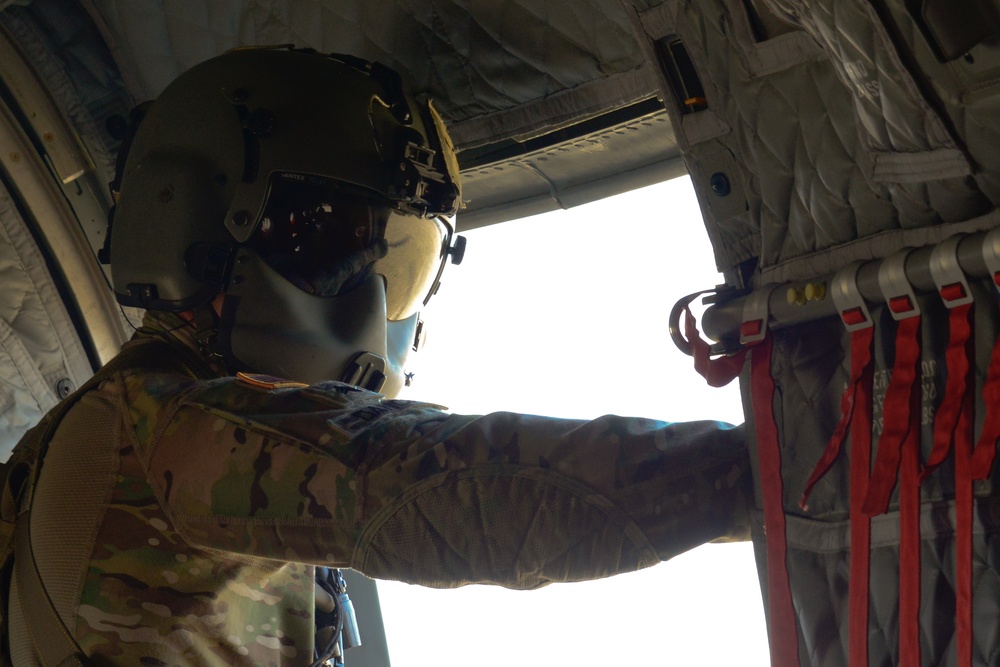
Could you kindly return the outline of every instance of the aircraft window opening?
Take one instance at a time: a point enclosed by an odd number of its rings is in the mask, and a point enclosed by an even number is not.
[[[413,382],[400,397],[439,402],[460,415],[505,410],[584,418],[613,412],[658,418],[742,420],[738,386],[713,391],[692,371],[689,358],[674,350],[667,329],[670,306],[679,296],[720,282],[688,176],[583,205],[468,231],[470,250],[462,266],[448,268],[441,291],[421,314],[429,330],[426,346],[415,357]],[[535,591],[513,591],[485,585],[439,591],[395,582],[377,582],[392,665],[407,667],[505,666],[516,651],[518,664],[532,667],[593,662],[595,653],[613,654],[615,663],[636,667],[669,664],[736,664],[765,667],[769,662],[760,591],[750,543],[705,545],[647,570],[591,582],[551,585]],[[545,382],[536,382],[523,372],[526,361],[545,358]],[[496,628],[502,625],[514,629],[514,643],[497,643]],[[426,649],[427,632],[447,627],[447,638]],[[735,633],[722,647],[717,640],[720,623]],[[669,203],[671,220],[647,212],[664,210]],[[415,613],[433,621],[413,623]],[[633,238],[645,238],[641,248],[635,248]]]

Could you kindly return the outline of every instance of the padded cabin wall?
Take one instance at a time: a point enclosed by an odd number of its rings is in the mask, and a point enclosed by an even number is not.
[[[943,66],[965,76],[965,87],[933,78],[938,89],[948,84],[953,108],[943,112],[925,93],[924,75],[912,75],[908,61],[897,53],[890,30],[877,22],[878,14],[866,0],[803,2],[790,0],[716,0],[707,2],[668,1],[635,14],[651,60],[661,59],[656,45],[677,38],[684,46],[705,90],[706,106],[692,109],[665,76],[660,83],[683,154],[693,177],[720,269],[729,271],[755,257],[759,262],[758,284],[816,277],[854,260],[878,258],[902,247],[935,242],[954,232],[990,229],[996,189],[990,161],[996,161],[996,104],[990,99],[997,80],[979,72],[972,95],[967,64]],[[732,188],[720,196],[711,179],[724,173]],[[930,57],[916,48],[922,62]]]
[[[902,248],[930,246],[954,234],[991,230],[999,224],[995,181],[1000,152],[996,89],[1000,82],[1000,51],[995,44],[973,47],[970,56],[941,61],[914,23],[905,0],[671,0],[636,13],[637,22],[650,44],[667,37],[682,40],[705,91],[705,104],[687,105],[667,76],[661,81],[682,151],[692,173],[720,267],[732,271],[740,261],[759,259],[750,287],[826,277],[852,261],[881,259]],[[805,508],[798,504],[806,484],[836,426],[850,365],[851,338],[834,316],[771,330],[774,353],[769,371],[775,385],[773,413],[779,435],[788,564],[802,665],[832,667],[848,664],[848,591],[850,583],[849,460],[846,447],[814,489]],[[955,578],[955,466],[950,458],[920,485],[920,642],[924,664],[956,665]],[[975,513],[971,528],[975,621],[972,665],[996,665],[1000,641],[994,629],[1000,595],[1000,504],[997,465],[990,479],[975,482]],[[899,664],[899,490],[872,523],[869,665]],[[922,461],[932,451],[934,424],[946,390],[949,316],[936,293],[917,296],[922,308],[915,396]],[[975,434],[981,433],[986,409],[982,398],[991,352],[1000,327],[996,290],[988,280],[970,285],[976,297],[972,354]],[[884,305],[874,305],[873,447],[877,453],[885,424],[884,401],[897,356],[896,325]],[[767,589],[762,511],[753,516],[761,575]],[[748,372],[742,377],[751,449],[756,449]],[[737,185],[724,197],[714,191],[712,176],[721,172]],[[763,507],[760,472],[756,470],[758,511]],[[769,32],[775,20],[790,28]],[[753,11],[771,15],[758,22]],[[784,289],[771,301],[784,300]]]
[[[963,53],[944,54],[933,34],[941,17],[932,15],[926,16],[926,7],[931,5],[952,15],[959,15],[956,9],[979,9],[985,14],[983,24],[958,26],[963,33],[972,36],[979,27],[996,35],[1000,24],[1000,7],[994,2],[965,2],[958,6],[940,2],[909,2],[902,0],[881,0],[874,5],[887,27],[887,34],[929,105],[937,111],[943,121],[951,130],[959,146],[969,156],[973,168],[972,173],[978,187],[994,205],[1000,200],[1000,153],[994,149],[1000,144],[1000,52],[994,43],[975,43]],[[974,11],[962,20],[974,21],[978,12]]]
[[[993,92],[1000,81],[980,78],[979,98],[964,88],[953,88],[950,99],[955,109],[946,114],[928,99],[923,78],[935,78],[937,88],[958,85],[956,78],[937,80],[934,67],[962,71],[968,65],[941,64],[925,45],[910,45],[930,70],[911,71],[910,59],[899,55],[890,32],[866,0],[803,2],[795,0],[724,0],[692,2],[677,0],[637,13],[638,23],[650,42],[674,37],[683,41],[705,89],[707,107],[688,113],[669,80],[662,83],[682,152],[693,176],[720,267],[730,271],[741,261],[759,259],[753,286],[826,277],[852,261],[880,259],[902,248],[930,246],[951,235],[993,229],[1000,221],[990,195],[1000,144],[990,138],[1000,123],[971,140],[958,130],[990,123],[995,111]],[[774,376],[782,399],[776,402],[785,466],[790,478],[786,510],[799,514],[798,495],[837,421],[841,391],[848,379],[849,338],[835,319],[775,332]],[[936,295],[925,299],[924,354],[922,409],[931,419],[943,392],[947,316]],[[980,393],[997,324],[992,288],[978,285],[976,366]],[[846,477],[833,470],[813,495],[812,516],[841,516],[846,509]],[[877,346],[876,366],[886,379],[894,360],[893,322],[878,306],[874,310],[883,334]],[[725,198],[712,191],[712,176],[720,172],[739,185]],[[928,499],[944,499],[950,491],[948,482],[931,478],[923,488]],[[885,381],[873,399],[880,408]],[[763,22],[753,12],[774,12]],[[982,402],[977,411],[977,429],[982,425]],[[932,438],[928,426],[923,439],[928,448]],[[980,62],[996,56],[987,49]]]
[[[831,189],[812,198],[788,196],[813,206],[789,206],[787,221],[767,215],[769,186],[762,185],[760,269],[759,284],[825,277],[852,261],[881,259],[902,248],[931,246],[952,235],[987,231],[999,225],[996,186],[1000,162],[1000,48],[982,43],[965,56],[942,60],[902,1],[836,0],[755,0],[792,26],[803,29],[822,49],[811,65],[815,74],[836,75],[817,87],[823,106],[812,108],[815,115],[833,117],[826,128],[816,125],[800,135],[799,146],[786,164],[796,171],[785,181],[779,171],[761,170],[749,177],[801,191],[847,173],[877,197],[872,203],[857,202],[852,212],[815,206],[830,201]],[[789,442],[782,448],[792,481],[787,511],[797,513],[795,480],[804,481],[836,423],[840,391],[849,377],[845,360],[850,340],[832,320],[813,328],[797,327],[775,334],[775,379],[784,397],[776,404],[780,429]],[[930,452],[933,419],[946,387],[947,312],[936,295],[921,296],[924,318],[920,380],[924,456]],[[999,328],[994,287],[989,282],[971,284],[976,296],[974,357],[977,434],[981,431],[985,410],[981,397],[992,346]],[[875,308],[878,330],[874,366],[883,379],[873,398],[876,411],[875,436],[881,432],[878,417],[895,356],[892,321],[880,306]],[[760,108],[756,123],[746,135],[746,154],[760,156],[772,133],[787,139],[788,129],[775,130],[773,125],[802,125],[811,122],[803,113],[782,115]],[[846,472],[834,470],[814,493],[810,517],[846,512]],[[926,480],[921,490],[926,501],[945,501],[955,492],[947,470]],[[736,98],[757,92],[732,75],[725,93],[743,110],[770,104],[762,95],[741,103]],[[747,15],[743,2],[725,2],[731,14],[699,16],[708,35],[714,22],[725,25]],[[854,165],[812,135],[838,133],[839,145],[848,146],[847,127],[854,135]],[[776,81],[772,88],[784,98],[813,95],[814,89],[795,90]],[[995,471],[992,483],[981,482],[977,492],[988,497],[1000,475]],[[827,238],[819,244],[820,230],[828,230]]]
[[[802,30],[794,30],[769,38],[755,33],[743,2],[736,0],[705,2],[669,1],[638,16],[651,44],[677,39],[683,44],[705,89],[706,107],[690,110],[667,80],[662,83],[678,137],[695,184],[720,268],[728,271],[749,260],[759,260],[761,267],[773,267],[786,259],[844,243],[871,230],[893,225],[894,217],[884,192],[868,183],[862,172],[865,157],[851,119],[850,101],[818,44]],[[731,192],[720,194],[711,180],[721,173],[732,186]]]
[[[871,180],[887,188],[902,228],[863,239],[823,256],[827,272],[844,264],[859,247],[861,260],[882,257],[905,246],[926,246],[955,233],[991,229],[997,225],[995,182],[997,151],[994,92],[985,86],[975,95],[955,84],[969,62],[939,62],[906,11],[888,12],[891,2],[770,2],[820,41],[852,98],[859,134],[871,157]],[[843,459],[816,487],[807,514],[786,503],[788,521],[789,565],[798,589],[829,590],[810,601],[796,599],[804,611],[798,621],[813,664],[842,664],[847,643],[844,607],[849,548],[843,516],[847,495],[847,467]],[[924,664],[956,664],[955,600],[957,588],[955,569],[955,471],[951,458],[921,485],[921,608],[920,643]],[[989,619],[996,619],[998,543],[996,468],[991,479],[975,483],[975,516],[972,527],[972,572],[975,626],[972,641],[972,665],[995,665],[998,646]],[[899,529],[898,496],[891,498],[890,512],[873,519],[871,632],[869,650],[873,664],[899,662],[899,619],[898,615]],[[945,352],[948,341],[948,315],[936,294],[920,298],[923,313],[920,339],[921,357],[917,373],[921,461],[929,459],[948,374]],[[801,420],[803,396],[796,387],[817,373],[817,347],[826,344],[821,336],[813,336],[809,355],[786,352],[785,368],[798,367],[777,380],[784,394],[775,412],[787,441],[781,452],[794,460],[796,448],[818,454],[830,429],[819,430],[809,438],[794,430]],[[981,432],[986,409],[982,397],[990,353],[998,331],[996,293],[991,284],[972,283],[976,297],[974,357],[975,435]],[[896,327],[880,307],[881,316],[876,320],[874,424],[877,451],[887,416],[882,411],[897,349],[892,335]],[[786,349],[801,345],[802,330],[775,333]],[[781,266],[802,272],[818,268],[815,255]],[[808,471],[794,468],[788,471],[793,487]],[[842,370],[833,386],[839,389],[846,373]],[[987,47],[981,61],[996,57]],[[839,637],[830,635],[830,627],[840,627]],[[782,273],[772,272],[768,278],[782,280]],[[847,349],[846,336],[838,348]]]
[[[20,437],[65,395],[83,383],[92,373],[76,331],[40,251],[21,214],[5,185],[0,184],[0,292],[3,297],[0,301],[0,461],[5,460]]]
[[[805,2],[798,0],[767,0],[810,33],[829,55],[839,77],[851,95],[853,109],[864,147],[868,151],[872,166],[869,179],[887,187],[903,224],[906,228],[965,220],[987,212],[993,207],[974,177],[974,163],[966,148],[968,144],[925,94],[906,58],[892,38],[893,25],[884,25],[874,3],[862,0]]]
[[[95,257],[104,240],[113,140],[105,128],[105,121],[124,107],[110,75],[113,66],[84,12],[64,0],[43,0],[27,7],[10,6],[0,11],[0,36],[4,49],[0,103],[0,136],[5,150],[0,154],[0,266],[3,297],[0,302],[0,460],[5,458],[22,434],[62,397],[81,384],[93,373],[93,363],[110,359],[127,336],[124,323]]]
[[[487,3],[452,0],[431,3],[397,0],[342,2],[335,0],[247,0],[243,2],[180,3],[161,0],[80,0],[105,36],[129,90],[138,102],[154,98],[177,74],[236,45],[293,44],[323,52],[349,53],[395,67],[416,99],[432,99],[448,125],[463,172],[465,207],[457,218],[460,228],[467,229],[586,202],[666,179],[683,171],[672,145],[672,133],[637,122],[609,138],[596,133],[585,138],[591,151],[557,143],[562,133],[574,134],[584,120],[600,121],[656,97],[655,69],[645,61],[619,0],[554,3],[549,0],[499,0]],[[519,147],[515,159],[484,163],[480,157]],[[630,149],[636,139],[618,140],[624,132],[650,138],[638,151]],[[639,117],[610,121],[601,130]]]
[[[83,0],[103,26],[131,93],[140,101],[155,98],[172,79],[195,64],[240,45],[292,43],[324,52],[348,53],[384,63],[399,70],[408,87],[420,98],[434,97],[459,151],[513,137],[529,137],[650,97],[655,87],[618,0],[593,0],[581,3],[554,3],[547,0],[506,0],[484,3],[450,0],[432,3],[395,0],[357,2],[248,0],[244,2],[175,3],[162,0]]]
[[[721,97],[713,79],[700,76],[703,68],[696,59],[693,66],[705,86],[709,107],[691,114],[686,106],[683,92],[675,89],[663,70],[663,51],[687,25],[678,26],[679,3],[669,1],[652,7],[637,6],[633,11],[633,22],[648,61],[658,65],[661,96],[671,120],[678,146],[693,180],[719,270],[728,273],[742,263],[753,258],[759,245],[759,225],[749,210],[745,185],[750,173],[746,167],[736,162],[743,157],[735,152],[731,126],[721,119],[710,101]],[[727,198],[712,199],[709,179],[716,168],[723,168],[735,190]]]
[[[110,205],[107,184],[113,179],[118,140],[109,129],[117,115],[125,119],[134,103],[126,91],[116,66],[100,34],[87,15],[76,3],[65,0],[37,0],[26,6],[11,6],[0,12],[0,22],[17,42],[60,109],[72,124],[85,146],[94,167],[94,179],[100,188],[99,195]]]

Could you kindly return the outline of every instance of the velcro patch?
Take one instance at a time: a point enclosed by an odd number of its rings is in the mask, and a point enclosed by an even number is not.
[[[408,401],[386,400],[347,410],[341,414],[327,421],[328,425],[349,436],[353,437],[379,419],[391,413],[402,412],[407,410],[418,404]]]
[[[241,372],[237,372],[236,376],[238,380],[253,387],[271,390],[293,388],[303,388],[309,386],[307,384],[264,374],[254,374]]]

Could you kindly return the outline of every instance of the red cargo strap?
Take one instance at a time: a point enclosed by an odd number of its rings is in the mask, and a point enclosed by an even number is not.
[[[971,472],[973,479],[982,480],[988,477],[992,469],[996,453],[997,443],[1000,438],[1000,336],[995,341],[983,391],[983,401],[985,409],[985,418],[982,430],[972,455]],[[986,234],[983,243],[983,256],[989,273],[996,288],[1000,291],[1000,243],[997,238],[1000,234],[1000,228],[995,228]]]
[[[701,338],[690,310],[685,307],[685,335],[691,347],[696,369],[713,387],[725,386],[740,373],[747,353],[751,354],[751,397],[755,422],[763,500],[768,570],[768,611],[769,641],[772,667],[798,667],[798,633],[787,567],[787,551],[781,470],[781,457],[777,426],[774,419],[773,408],[775,387],[771,373],[772,338],[768,335],[732,356],[711,359],[709,345]],[[745,325],[763,327],[764,322]]]
[[[900,667],[919,667],[921,663],[919,621],[920,589],[920,511],[919,476],[920,472],[919,451],[920,438],[919,429],[919,404],[915,404],[910,417],[916,422],[907,433],[903,444],[900,466],[900,540],[899,663]],[[919,392],[914,394],[919,400]]]
[[[994,344],[983,392],[983,398],[985,409],[985,418],[981,434],[976,444],[971,463],[971,476],[977,480],[987,479],[992,469],[996,453],[997,443],[1000,438],[1000,336]]]
[[[864,667],[868,665],[868,641],[870,562],[870,519],[862,510],[869,480],[871,447],[873,366],[871,362],[874,326],[853,330],[851,337],[851,369],[849,383],[842,396],[840,420],[806,486],[800,504],[805,510],[808,497],[814,486],[827,472],[840,453],[849,426],[851,435],[850,466],[850,540],[849,621],[849,666]],[[848,312],[841,315],[849,325]]]
[[[926,479],[947,457],[956,439],[956,428],[963,405],[966,401],[970,370],[968,345],[971,333],[970,315],[972,304],[968,303],[950,309],[949,322],[949,342],[945,357],[947,373],[947,379],[945,391],[935,417],[933,433],[933,447],[923,468],[921,479]],[[961,289],[961,285],[953,285],[948,287]]]
[[[973,478],[971,464],[973,429],[973,397],[970,391],[963,402],[955,437],[956,517],[956,621],[957,667],[971,667],[973,646],[973,531],[974,499]]]
[[[726,385],[738,376],[744,365],[747,349],[745,348],[735,355],[720,357],[714,359],[710,358],[710,345],[702,339],[696,327],[696,321],[689,308],[685,307],[684,311],[685,315],[685,335],[692,351],[696,371],[705,378],[708,384],[713,387],[721,387]]]
[[[972,413],[973,409],[972,392],[968,391],[970,383],[969,343],[972,329],[970,319],[972,302],[950,308],[949,323],[949,343],[946,352],[947,381],[944,395],[935,415],[933,436],[934,444],[921,475],[923,480],[945,460],[954,445],[956,526],[956,629],[957,667],[972,667],[972,601],[973,593],[972,570],[973,490],[971,463],[973,428]],[[954,284],[941,289],[941,293],[946,302],[964,296],[962,285]]]
[[[863,511],[863,504],[867,493],[871,460],[873,365],[868,362],[858,383],[851,426],[850,475],[850,495],[849,500],[851,549],[850,554],[849,610],[849,666],[854,667],[866,667],[868,663],[868,645],[871,519]],[[871,338],[869,337],[867,351],[870,360],[871,348]]]
[[[920,315],[915,315],[898,321],[895,346],[896,356],[892,375],[883,405],[883,431],[880,437],[873,471],[863,509],[868,516],[886,513],[899,473],[900,485],[900,535],[899,666],[904,667],[918,667],[920,663],[919,622],[920,582],[919,463],[920,385],[918,381]],[[890,308],[897,312],[907,309],[906,303],[896,303],[891,299]]]
[[[902,453],[907,436],[912,429],[912,417],[919,416],[919,410],[913,410],[914,397],[920,398],[916,392],[920,350],[918,337],[921,317],[915,316],[899,321],[896,336],[896,356],[889,387],[883,403],[883,431],[879,439],[877,455],[864,508],[865,513],[871,516],[885,513],[896,484]]]
[[[798,633],[787,567],[787,550],[783,501],[783,483],[781,473],[781,455],[777,428],[773,412],[775,387],[771,372],[772,340],[769,334],[751,350],[751,396],[755,421],[762,492],[763,497],[768,576],[769,636],[772,667],[795,667],[799,666],[798,647]]]
[[[817,464],[806,483],[804,491],[799,504],[804,510],[808,510],[807,501],[814,486],[828,471],[839,455],[849,426],[853,424],[852,417],[859,400],[866,400],[864,396],[859,395],[863,376],[871,363],[871,350],[874,330],[873,326],[853,331],[851,338],[851,363],[850,380],[841,398],[840,419]],[[868,387],[867,400],[871,398],[871,387]]]

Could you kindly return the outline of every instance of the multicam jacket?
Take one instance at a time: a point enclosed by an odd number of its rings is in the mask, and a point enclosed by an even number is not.
[[[305,665],[313,661],[314,564],[356,568],[368,575],[443,588],[475,582],[530,589],[551,582],[596,578],[648,566],[706,541],[736,534],[745,527],[742,511],[749,470],[741,430],[710,422],[674,424],[610,416],[587,422],[505,413],[477,416],[454,415],[430,404],[392,400],[336,382],[307,386],[251,376],[221,377],[207,366],[185,370],[128,369],[83,396],[64,418],[48,450],[32,506],[33,547],[44,583],[64,623],[96,665]],[[13,664],[37,664],[17,601],[15,580],[11,618]],[[157,334],[176,346],[193,344],[190,334],[172,331],[168,317]]]

